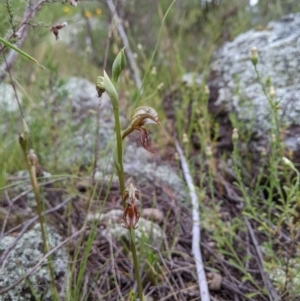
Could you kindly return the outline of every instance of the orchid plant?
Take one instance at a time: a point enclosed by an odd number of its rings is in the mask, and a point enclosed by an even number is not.
[[[143,293],[135,243],[135,234],[134,230],[138,227],[139,215],[139,211],[137,206],[139,202],[140,194],[139,190],[131,183],[126,189],[125,187],[123,161],[123,141],[129,134],[135,130],[140,131],[140,140],[143,147],[148,151],[154,153],[157,151],[150,146],[150,137],[148,132],[144,126],[150,123],[160,125],[160,124],[156,110],[148,106],[142,106],[135,109],[132,115],[130,124],[127,129],[126,128],[122,134],[120,123],[119,112],[119,98],[116,89],[117,82],[120,75],[126,64],[124,49],[122,49],[117,56],[112,67],[112,81],[108,76],[104,70],[104,76],[98,76],[97,78],[96,89],[100,98],[105,91],[108,95],[112,103],[115,121],[116,145],[116,149],[114,158],[119,180],[121,197],[124,209],[123,218],[125,225],[124,227],[129,230],[129,237],[131,250],[133,258],[136,281],[137,281],[138,293],[140,301],[144,301],[145,299]]]

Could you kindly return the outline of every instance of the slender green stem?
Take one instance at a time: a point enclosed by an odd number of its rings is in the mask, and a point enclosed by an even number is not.
[[[120,123],[119,116],[119,112],[118,108],[114,108],[115,126],[116,131],[117,147],[117,157],[118,161],[116,165],[117,170],[119,179],[121,194],[121,198],[125,188],[124,174],[123,163],[123,155],[122,140]],[[129,229],[130,243],[131,252],[132,252],[135,274],[136,282],[137,280],[138,293],[140,301],[144,301],[143,295],[143,291],[142,284],[140,276],[140,271],[137,256],[134,234],[134,229]],[[123,203],[124,209],[126,205],[123,201]]]
[[[124,133],[128,133],[133,130],[128,129],[121,135],[121,127],[119,115],[118,96],[116,93],[110,95],[112,102],[115,121],[115,126],[117,145],[115,163],[118,175],[119,180],[121,197],[122,199],[123,193],[125,189],[124,173],[123,164],[123,141],[122,136],[124,137]],[[134,267],[136,280],[138,289],[138,293],[140,301],[144,301],[143,291],[138,260],[137,255],[135,243],[134,229],[130,228],[129,227],[130,246],[133,258]],[[126,208],[126,204],[123,202],[124,209]],[[114,86],[117,84],[114,82]]]
[[[122,139],[123,139],[127,136],[132,132],[135,130],[130,126],[125,130],[124,131],[122,134]]]
[[[139,263],[138,261],[136,249],[135,244],[135,230],[133,229],[129,229],[130,241],[131,250],[133,258],[133,260],[135,268],[135,275],[137,283],[138,293],[140,301],[144,301],[143,290],[140,275]]]

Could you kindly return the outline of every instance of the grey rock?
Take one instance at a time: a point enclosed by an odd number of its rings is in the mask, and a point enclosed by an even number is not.
[[[138,184],[141,186],[147,182],[155,182],[166,185],[171,188],[175,195],[182,201],[186,198],[183,180],[180,177],[167,163],[163,163],[161,162],[158,164],[155,162],[153,154],[149,153],[142,147],[136,145],[127,143],[124,158],[124,168],[125,172],[133,177],[138,180]]]
[[[1,83],[0,86],[0,105],[1,111],[11,112],[15,112],[19,110],[19,108],[16,96],[12,86],[8,84],[4,83]],[[21,94],[19,93],[17,93],[19,101],[21,102],[22,101]]]
[[[7,133],[10,132],[10,133],[16,130],[20,119],[20,113],[18,104],[16,96],[12,86],[5,83],[1,83],[0,86],[0,130],[1,140],[3,147],[7,145],[12,145],[13,141]],[[21,103],[22,101],[22,95],[17,91],[18,98]]]
[[[5,288],[13,284],[29,270],[37,264],[44,255],[40,226],[39,224],[23,235],[21,239],[17,243],[14,249],[9,254],[3,269],[0,269],[0,290]],[[27,278],[27,281],[23,281],[18,285],[5,294],[0,296],[1,301],[11,300],[18,301],[27,301],[34,299],[32,291],[37,296],[39,300],[52,300],[51,287],[51,282],[49,272],[47,265],[47,259],[32,275]],[[62,299],[64,295],[68,257],[66,248],[61,248],[54,252],[51,259],[56,282],[59,284],[59,294]],[[47,234],[50,250],[61,242],[61,237],[57,234],[53,228],[47,227]],[[0,242],[0,254],[14,241],[14,237],[10,236],[5,236]]]
[[[279,110],[280,120],[283,125],[300,125],[300,59],[299,55],[300,49],[300,14],[288,15],[278,21],[269,23],[264,31],[251,30],[238,36],[234,41],[226,43],[215,55],[215,59],[212,65],[212,72],[213,78],[210,83],[210,88],[217,90],[218,94],[215,104],[220,106],[224,106],[226,111],[235,113],[239,121],[241,121],[246,129],[253,133],[259,138],[266,138],[266,134],[271,127],[270,118],[270,107],[261,87],[257,80],[254,68],[250,59],[250,51],[253,46],[257,47],[259,58],[257,67],[263,82],[269,77],[275,89],[275,97],[280,103],[281,110]]]
[[[55,122],[62,125],[62,130],[69,131],[64,135],[64,139],[61,139],[56,142],[55,153],[49,154],[48,160],[52,160],[56,157],[57,163],[62,170],[67,170],[75,164],[81,166],[90,166],[94,157],[94,151],[96,124],[96,120],[95,116],[97,113],[99,103],[99,99],[95,88],[95,84],[90,83],[87,79],[72,77],[66,82],[64,86],[60,88],[57,94],[62,96],[60,103],[56,109],[62,113]],[[99,137],[99,158],[102,158],[99,163],[106,167],[106,153],[113,134],[113,129],[114,125],[113,121],[112,108],[108,96],[104,94],[100,102],[100,128],[98,133]]]

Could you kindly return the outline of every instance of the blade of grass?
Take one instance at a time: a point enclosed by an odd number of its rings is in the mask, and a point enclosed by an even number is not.
[[[14,45],[7,41],[1,37],[0,38],[0,42],[6,46],[7,47],[14,50],[24,57],[34,62],[43,68],[46,69],[45,67],[41,65],[38,61],[31,56]]]

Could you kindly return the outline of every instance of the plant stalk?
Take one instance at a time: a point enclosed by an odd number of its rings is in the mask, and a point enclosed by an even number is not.
[[[42,213],[42,209],[41,202],[39,187],[36,176],[36,166],[34,165],[29,165],[27,162],[28,169],[30,176],[30,178],[34,193],[37,205],[37,210],[41,231],[44,248],[44,252],[46,255],[49,251],[49,247],[47,241],[46,234],[44,226],[44,217]],[[51,264],[51,256],[48,256],[47,258],[50,275],[52,286],[52,291],[54,299],[54,300],[58,301],[59,299],[58,294],[55,283],[55,277],[52,265]]]
[[[113,109],[115,121],[115,125],[117,145],[115,162],[119,180],[120,187],[121,199],[123,200],[123,193],[125,189],[124,173],[123,164],[123,141],[121,133],[121,128],[119,114],[118,101],[112,101],[113,105]],[[130,228],[129,227],[130,246],[133,258],[134,267],[136,280],[138,289],[138,293],[140,301],[144,301],[142,284],[140,276],[140,272],[135,243],[134,229]],[[124,209],[126,208],[126,203],[122,201]]]
[[[118,174],[120,187],[121,198],[123,199],[122,196],[125,189],[124,173],[123,164],[123,152],[121,130],[118,107],[114,107],[115,127],[116,131],[117,147],[117,161],[118,159],[116,166]],[[143,290],[140,276],[140,272],[138,260],[136,251],[134,229],[129,228],[130,244],[131,251],[132,253],[135,273],[135,277],[137,282],[138,292],[139,297],[140,301],[144,301],[143,294]],[[125,209],[126,205],[124,201],[122,202]]]
[[[136,248],[135,245],[135,234],[134,229],[129,229],[130,239],[131,253],[132,251],[133,260],[135,268],[135,275],[137,283],[138,293],[140,301],[144,301],[144,298],[142,285],[140,277],[139,261],[138,263]]]

